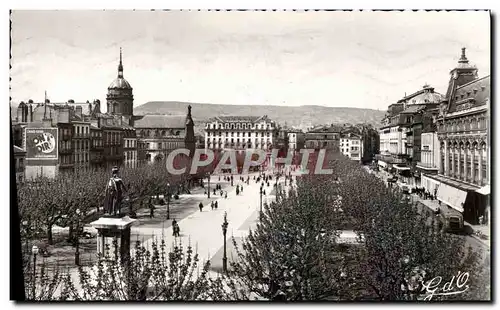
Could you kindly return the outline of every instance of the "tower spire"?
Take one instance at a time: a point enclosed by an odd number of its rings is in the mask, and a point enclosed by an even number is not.
[[[123,77],[123,72],[122,55],[122,49],[120,46],[120,59],[118,69],[118,77]]]
[[[44,106],[44,119],[47,119],[47,91],[45,90]]]
[[[463,46],[461,56],[458,62],[461,63],[467,63],[469,62],[466,56],[465,52],[466,48],[464,47]]]

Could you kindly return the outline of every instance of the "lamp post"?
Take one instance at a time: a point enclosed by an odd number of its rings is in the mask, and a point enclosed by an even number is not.
[[[262,218],[262,201],[263,189],[263,185],[261,185],[260,190],[260,207],[259,220],[263,219]]]
[[[27,256],[29,252],[28,246],[29,248],[29,241],[28,243],[29,233],[29,222],[25,220],[25,221],[22,222],[22,225],[24,229],[25,233],[25,252]],[[29,259],[28,260],[29,262]]]
[[[227,262],[226,243],[226,237],[228,225],[227,218],[227,212],[225,212],[224,217],[224,221],[221,226],[222,226],[223,236],[224,236],[223,255],[223,260],[222,258],[223,266],[223,272],[227,272]]]
[[[32,248],[33,260],[33,270],[32,289],[32,296],[34,301],[35,299],[35,292],[36,284],[35,286],[36,278],[36,258],[39,251],[38,247],[35,244]]]
[[[76,240],[75,259],[75,265],[78,266],[80,265],[80,261],[79,244],[79,233],[80,229],[79,225],[80,219],[80,211],[78,208],[76,211],[77,218],[76,233]]]
[[[210,198],[210,182],[211,176],[209,172],[208,175],[208,189],[207,194],[208,192],[208,198]]]
[[[170,185],[171,184],[167,183],[167,220],[170,219],[170,211],[169,207],[170,203],[170,195],[171,197],[170,189]]]

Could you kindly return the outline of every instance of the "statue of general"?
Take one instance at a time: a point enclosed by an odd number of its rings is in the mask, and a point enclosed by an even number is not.
[[[122,199],[123,199],[123,193],[128,191],[127,190],[122,180],[119,176],[119,170],[117,166],[112,169],[112,176],[109,181],[106,187],[104,207],[104,213],[108,215],[117,216],[115,215],[120,215]]]

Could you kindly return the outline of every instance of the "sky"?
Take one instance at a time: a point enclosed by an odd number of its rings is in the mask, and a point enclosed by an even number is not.
[[[150,101],[183,101],[205,103],[248,105],[254,104],[295,106],[308,105],[366,108],[384,110],[403,96],[418,91],[426,83],[445,94],[449,78],[449,71],[456,66],[463,46],[470,62],[478,67],[480,77],[490,74],[490,17],[488,12],[291,12],[283,12],[113,11],[13,11],[11,37],[11,97],[14,104],[32,99],[36,102],[44,101],[44,91],[52,102],[105,100],[108,86],[116,78],[120,46],[123,50],[124,76],[133,87],[134,107]]]

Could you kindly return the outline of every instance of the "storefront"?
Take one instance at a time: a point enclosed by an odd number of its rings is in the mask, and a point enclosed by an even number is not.
[[[411,173],[411,169],[409,167],[398,165],[393,165],[393,169],[398,178],[406,183],[411,186],[414,186],[414,181]]]
[[[438,188],[437,195],[437,199],[443,203],[456,210],[462,213],[464,212],[464,204],[467,197],[467,191],[464,191],[452,186],[445,183],[441,183]]]
[[[482,221],[479,221],[479,224],[484,224],[488,225],[489,224],[490,216],[490,185],[486,185],[475,191],[480,196],[476,199],[478,199],[478,203],[481,207],[477,209],[479,209],[477,213],[478,218],[482,217]]]
[[[437,185],[437,199],[442,203],[459,212],[463,215],[463,219],[470,224],[476,225],[481,223],[484,219],[488,220],[489,216],[489,195],[485,194],[490,192],[487,187],[482,188],[466,183],[444,177],[440,175],[424,175],[423,179],[424,187],[431,189],[435,188]]]
[[[424,191],[428,192],[432,195],[437,195],[437,192],[440,182],[435,180],[435,179],[429,177],[425,174],[422,174],[421,179],[421,185],[424,189]]]

